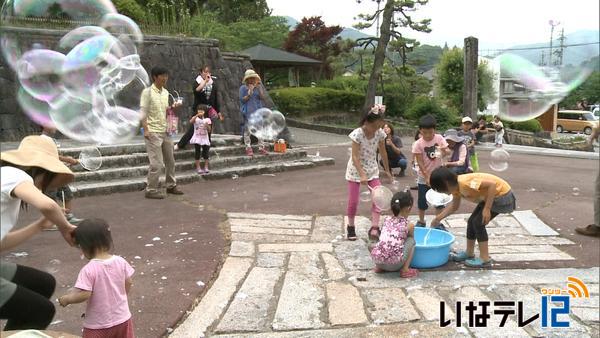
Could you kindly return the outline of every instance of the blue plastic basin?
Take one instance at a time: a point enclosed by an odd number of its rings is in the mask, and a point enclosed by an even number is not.
[[[416,244],[413,258],[411,263],[411,267],[418,268],[434,268],[446,264],[448,260],[451,246],[455,240],[455,236],[448,232],[431,228],[419,227],[414,227],[414,236]],[[423,242],[428,231],[431,231],[427,239],[426,246]]]

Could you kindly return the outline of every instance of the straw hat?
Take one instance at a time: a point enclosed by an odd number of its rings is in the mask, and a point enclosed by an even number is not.
[[[243,82],[247,82],[245,81],[251,78],[257,78],[260,82],[260,77],[254,70],[250,69],[249,69],[247,70],[246,70],[244,75]]]
[[[27,136],[21,142],[17,150],[13,150],[0,153],[0,160],[15,165],[23,167],[38,167],[56,174],[56,176],[50,184],[50,187],[57,188],[65,185],[74,180],[74,175],[71,170],[60,161],[57,148],[55,144],[50,138],[39,136]]]
[[[448,129],[444,134],[444,138],[455,142],[462,142],[464,141],[464,137],[459,136],[457,131],[454,129]]]

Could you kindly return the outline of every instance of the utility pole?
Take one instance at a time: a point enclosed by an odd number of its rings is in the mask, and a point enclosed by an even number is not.
[[[560,22],[552,20],[549,20],[549,23],[551,27],[550,44],[550,48],[548,61],[548,65],[551,66],[552,64],[552,58],[553,38],[553,34],[554,28],[560,24]]]
[[[560,49],[556,51],[555,52],[558,58],[556,62],[555,60],[555,65],[560,66],[562,66],[563,61],[564,43],[566,39],[564,35],[564,27],[561,31],[560,38],[559,36],[560,45]]]
[[[539,65],[541,66],[545,66],[545,61],[544,57],[545,55],[544,50],[541,50],[541,59]]]

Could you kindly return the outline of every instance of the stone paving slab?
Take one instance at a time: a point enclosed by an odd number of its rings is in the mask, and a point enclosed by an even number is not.
[[[535,236],[555,236],[559,235],[559,234],[543,222],[530,210],[525,210],[523,211],[514,211],[512,214],[525,229],[531,234]]]
[[[418,288],[407,288],[408,296],[415,303],[416,307],[423,315],[425,320],[432,320],[439,321],[440,313],[440,303],[443,299],[434,288],[429,288],[424,289]],[[454,317],[454,312],[446,302],[445,308],[445,312],[449,318]]]
[[[248,257],[253,257],[255,252],[254,243],[252,242],[232,241],[229,256]]]
[[[285,243],[289,242],[292,243],[296,243],[307,242],[309,238],[306,236],[286,235],[272,234],[248,233],[236,232],[232,232],[231,237],[232,241],[247,241],[261,243]]]
[[[343,239],[343,216],[301,216],[285,215],[286,219],[279,220],[270,214],[261,219],[254,214],[237,213],[231,229],[250,228],[260,231],[285,230],[304,231],[303,235],[266,234],[232,232],[231,254],[240,257],[229,257],[218,279],[191,314],[174,333],[173,337],[197,337],[203,332],[220,337],[380,337],[413,336],[436,337],[496,337],[500,331],[502,336],[594,337],[598,335],[598,290],[600,267],[587,268],[484,270],[471,269],[451,271],[423,269],[415,279],[400,278],[397,273],[374,274],[365,233],[371,224],[370,219],[360,216],[355,219],[359,237],[356,242]],[[568,276],[575,276],[587,283],[591,296],[587,299],[575,299],[572,303],[571,328],[561,331],[539,328],[539,321],[525,328],[518,328],[513,317],[506,328],[498,329],[499,318],[490,319],[490,328],[439,327],[440,301],[446,301],[446,319],[454,315],[454,300],[522,300],[539,305],[542,287],[565,287]],[[490,252],[497,261],[568,260],[573,258],[556,247],[572,242],[559,236],[534,236],[511,215],[496,218],[490,230]],[[450,228],[457,236],[455,247],[464,245],[464,227],[455,226]],[[449,222],[464,225],[466,214],[450,217]],[[303,224],[304,228],[272,224]],[[462,322],[468,318],[463,308]],[[231,270],[236,266],[241,269],[235,273]],[[233,285],[221,287],[225,281]],[[200,311],[206,311],[201,319]]]
[[[273,330],[292,330],[324,327],[325,323],[321,319],[321,313],[324,303],[325,294],[321,281],[324,272],[317,266],[318,262],[318,254],[314,252],[294,252],[291,255],[283,286],[280,293],[279,300],[272,326]]]
[[[330,282],[326,284],[329,322],[334,326],[342,325],[363,324],[367,322],[367,318],[364,312],[364,305],[357,289],[350,284],[338,282]]]
[[[456,337],[471,337],[466,329],[462,328],[452,329],[444,328],[440,328],[438,323],[426,322],[410,323],[390,325],[344,328],[340,329],[312,330],[281,332],[273,332],[257,334],[253,334],[252,337],[261,338],[338,338],[342,337],[363,338],[417,337],[455,338]],[[236,335],[218,335],[213,337],[226,338],[237,338],[248,337],[248,335],[238,334]]]
[[[260,228],[275,228],[298,229],[311,229],[312,225],[312,220],[304,220],[282,219],[255,219],[237,218],[233,218],[228,220],[231,226],[259,227]]]
[[[449,297],[454,305],[457,301],[461,301],[463,307],[470,301],[491,301],[489,297],[481,291],[478,287],[472,286],[467,286],[461,288],[455,292],[451,293]],[[497,316],[492,316],[488,319],[488,323],[487,327],[469,327],[476,337],[486,338],[489,337],[498,337],[498,332],[500,325],[501,317]],[[509,318],[501,329],[503,336],[510,337],[531,337],[523,328],[519,328],[517,324],[514,320]],[[461,316],[463,323],[468,323],[468,316]]]
[[[246,219],[272,220],[286,220],[307,221],[311,221],[313,216],[307,215],[286,215],[274,214],[252,213],[248,213],[228,212],[227,215],[229,219],[239,218]]]
[[[370,317],[374,323],[381,324],[387,324],[419,320],[421,317],[414,308],[409,299],[404,293],[403,289],[395,288],[391,288],[387,289],[370,289],[363,291],[369,304],[367,308]]]
[[[315,220],[315,224],[311,238],[311,241],[318,242],[330,242],[337,239],[341,239],[345,237],[345,230],[343,227],[343,216],[318,216]]]
[[[261,252],[329,252],[333,251],[332,243],[295,243],[293,244],[259,244],[258,251]]]
[[[299,236],[306,236],[309,234],[309,230],[299,229],[290,229],[278,228],[264,227],[242,226],[231,226],[231,231],[234,232],[250,233],[271,234]]]
[[[283,270],[279,268],[269,268],[255,267],[251,271],[233,300],[224,316],[217,327],[216,332],[258,331],[267,329],[270,325],[270,321],[267,317],[270,303],[274,296],[274,287],[282,274]]]
[[[171,336],[175,338],[181,337],[190,338],[196,338],[204,334],[208,327],[212,325],[221,315],[228,304],[231,298],[236,291],[238,285],[242,280],[250,268],[252,263],[252,259],[229,257],[226,260],[219,274],[219,276],[197,306],[180,326],[175,329]]]
[[[340,264],[338,260],[332,255],[328,253],[322,253],[321,256],[323,260],[325,265],[325,269],[327,273],[328,280],[338,280],[346,278],[346,272]]]

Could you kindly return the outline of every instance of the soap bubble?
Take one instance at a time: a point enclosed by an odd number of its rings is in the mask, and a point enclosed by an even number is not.
[[[505,150],[501,148],[492,151],[490,160],[489,165],[492,170],[500,172],[505,170],[508,169],[510,156],[508,152]]]
[[[65,136],[79,141],[109,144],[127,140],[134,136],[142,116],[138,113],[141,92],[150,83],[148,74],[141,65],[137,49],[143,41],[143,34],[133,20],[116,12],[114,5],[108,0],[57,0],[53,1],[39,0],[6,0],[0,14],[0,46],[8,65],[15,70],[21,86],[17,94],[17,100],[26,114],[35,122],[43,126],[54,126]],[[48,46],[42,35],[28,34],[24,32],[46,21],[68,31],[55,46]],[[79,26],[83,21],[88,25]]]
[[[392,191],[384,186],[380,185],[372,189],[372,200],[376,207],[383,211],[391,209],[391,200],[393,195]]]
[[[79,155],[79,161],[82,167],[87,170],[92,171],[98,170],[102,164],[102,155],[97,147],[87,147],[82,149]]]
[[[361,202],[369,202],[371,199],[371,195],[370,191],[365,191],[361,192],[359,197]]]
[[[55,128],[54,123],[50,117],[49,113],[51,109],[47,102],[35,99],[24,89],[22,87],[18,89],[17,96],[17,100],[25,114],[34,122],[39,125],[44,127],[48,127]]]
[[[32,97],[49,103],[64,91],[61,81],[61,70],[66,58],[64,54],[50,50],[44,49],[35,49],[24,53],[17,63],[17,72],[19,80],[22,86]]]
[[[285,117],[279,111],[272,111],[267,108],[260,108],[251,114],[248,119],[246,127],[250,133],[260,139],[267,140],[274,140],[285,127]]]
[[[99,22],[103,15],[117,12],[110,0],[91,0],[87,1],[75,0],[58,0],[54,1],[38,0],[6,0],[0,13],[1,39],[2,52],[9,66],[16,70],[18,60],[38,43],[43,46],[45,42],[42,35],[37,36],[30,34],[23,34],[23,28],[39,27],[39,23],[47,20],[55,23],[63,29],[69,30],[77,27],[79,22]]]
[[[553,55],[551,65],[540,66],[536,64],[539,60],[541,51],[536,51],[535,55],[529,54],[504,53],[498,56],[489,64],[496,78],[496,91],[499,95],[499,99],[488,107],[488,113],[497,115],[504,120],[519,122],[533,119],[544,113],[554,104],[558,104],[571,92],[583,83],[592,72],[596,63],[592,62],[594,57],[598,57],[598,45],[592,41],[579,41],[578,45],[565,48],[564,53],[564,60],[570,60],[573,64],[558,65],[558,57]]]
[[[60,266],[62,263],[60,260],[56,259],[51,259],[45,269],[46,271],[47,272],[51,274],[56,274],[59,270]]]

